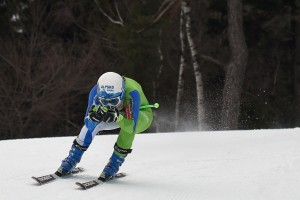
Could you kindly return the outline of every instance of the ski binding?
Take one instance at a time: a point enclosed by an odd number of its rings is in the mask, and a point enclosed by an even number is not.
[[[51,174],[43,176],[38,177],[32,176],[32,180],[33,178],[39,185],[43,185],[44,184],[49,183],[59,178],[62,178],[67,177],[65,176],[61,177],[57,175],[54,173],[52,174]],[[73,169],[69,175],[66,175],[68,176],[70,175],[77,174],[84,171],[84,168],[78,167],[77,167]]]
[[[102,181],[97,179],[90,181],[81,183],[79,182],[74,183],[79,186],[81,189],[86,190],[98,185],[103,184],[114,179],[122,178],[126,176],[126,173],[120,172],[122,173],[118,173],[114,176],[105,182]]]

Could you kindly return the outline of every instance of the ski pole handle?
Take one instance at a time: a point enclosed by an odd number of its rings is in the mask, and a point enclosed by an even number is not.
[[[156,103],[152,105],[151,104],[147,105],[140,106],[140,111],[141,109],[150,108],[157,108],[160,106],[158,105],[160,104]]]

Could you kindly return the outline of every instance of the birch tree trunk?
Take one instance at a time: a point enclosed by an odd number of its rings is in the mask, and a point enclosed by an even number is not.
[[[178,78],[177,93],[176,99],[175,114],[175,131],[177,131],[179,130],[180,112],[180,105],[182,104],[182,100],[184,83],[183,74],[184,76],[184,70],[186,65],[186,61],[184,56],[185,48],[184,36],[185,36],[183,28],[184,26],[184,18],[183,3],[181,7],[180,24],[180,46],[181,44],[180,53],[180,62]]]
[[[240,110],[241,95],[244,79],[247,62],[248,54],[247,46],[245,41],[243,29],[242,1],[243,0],[227,0],[228,10],[228,37],[229,45],[231,53],[231,58],[229,63],[226,67],[226,74],[225,83],[223,91],[223,101],[221,117],[222,123],[222,128],[227,129],[238,129],[238,121]]]
[[[164,58],[161,47],[162,45],[161,40],[162,30],[160,30],[159,33],[159,37],[158,52],[160,60],[160,65],[156,76],[154,81],[153,82],[153,97],[154,101],[156,101],[158,96],[157,93],[159,86],[159,80],[162,73],[163,67],[164,66],[163,64]],[[158,120],[155,120],[155,132],[160,132],[160,124]],[[153,112],[154,118],[158,119],[157,118],[157,113],[155,111]]]
[[[196,82],[197,102],[197,113],[198,129],[201,130],[204,124],[204,118],[205,114],[204,105],[204,93],[202,75],[200,71],[200,67],[197,58],[198,53],[195,44],[194,40],[191,34],[191,24],[190,9],[191,11],[190,4],[190,0],[183,0],[182,3],[184,14],[186,21],[185,26],[186,24],[186,31],[188,43],[191,54],[192,62],[194,70],[194,74]]]

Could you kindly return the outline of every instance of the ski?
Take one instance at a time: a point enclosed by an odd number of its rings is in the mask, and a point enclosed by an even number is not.
[[[73,169],[70,174],[66,176],[60,177],[54,173],[52,174],[47,175],[38,177],[32,176],[32,180],[33,178],[39,185],[43,185],[44,184],[49,183],[59,178],[64,178],[70,175],[77,174],[84,171],[84,168],[78,167],[77,167]]]
[[[126,176],[126,173],[117,173],[116,175],[111,178],[107,181],[105,182],[101,182],[103,181],[96,179],[91,181],[80,183],[82,182],[76,182],[75,184],[81,188],[81,189],[86,190],[91,188],[95,186],[103,184],[114,179],[122,178]]]

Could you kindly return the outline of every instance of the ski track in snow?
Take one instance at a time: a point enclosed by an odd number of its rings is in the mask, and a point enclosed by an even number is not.
[[[62,159],[67,156],[68,152],[75,137],[45,138],[0,141],[1,160],[0,199],[7,200],[23,199],[21,200],[33,200],[37,199],[50,200],[74,199],[105,200],[109,199],[136,200],[160,199],[185,200],[201,199],[208,200],[254,200],[300,200],[300,128],[294,129],[287,129],[243,131],[195,132],[148,134],[137,135],[133,146],[133,153],[128,156],[120,171],[129,174],[124,178],[115,180],[85,191],[79,190],[75,182],[85,182],[98,177],[111,155],[117,135],[96,136],[93,143],[83,157],[81,162],[78,166],[84,167],[86,171],[68,178],[59,180],[39,187],[30,176],[39,176],[52,173],[58,168]]]

